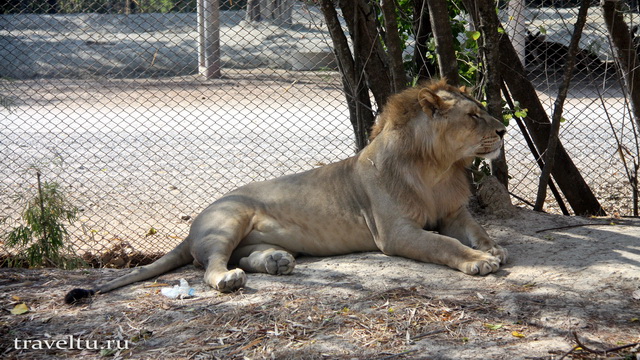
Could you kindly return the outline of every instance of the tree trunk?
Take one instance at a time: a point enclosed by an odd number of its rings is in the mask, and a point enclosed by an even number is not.
[[[385,23],[386,34],[385,35],[385,43],[388,50],[389,59],[391,67],[392,80],[392,92],[395,93],[399,92],[405,88],[407,83],[402,57],[402,47],[398,31],[398,26],[396,18],[396,13],[395,0],[383,0],[381,5]]]
[[[269,0],[269,11],[270,15],[269,19],[275,24],[279,26],[290,26],[292,23],[292,9],[293,5],[291,0]]]
[[[554,111],[552,117],[552,122],[550,136],[548,142],[547,149],[544,155],[544,167],[540,177],[540,181],[534,210],[538,211],[542,211],[546,197],[550,174],[554,166],[556,146],[559,141],[558,137],[564,102],[566,98],[573,72],[577,53],[579,49],[579,43],[586,20],[588,10],[591,0],[582,0],[577,19],[569,47],[569,52],[564,71],[563,80],[558,92],[554,105]]]
[[[500,24],[497,16],[491,16],[491,13],[495,14],[496,3],[492,0],[479,0],[474,3],[475,7],[472,11],[477,14],[476,17],[479,21],[477,28],[481,33],[480,40],[481,44],[480,48],[483,60],[484,74],[484,89],[489,113],[496,118],[502,120],[502,107],[501,84],[502,82],[500,64],[499,41],[499,32]],[[508,189],[508,169],[504,152],[502,152],[498,158],[491,161],[491,167],[492,173],[505,188]]]
[[[603,9],[605,20],[611,40],[614,46],[617,59],[619,63],[625,78],[627,90],[630,95],[631,101],[631,106],[635,120],[640,128],[640,68],[640,61],[628,28],[622,15],[622,5],[621,1],[615,0],[605,0],[603,4]],[[638,162],[634,159],[633,168],[628,170],[628,175],[631,186],[633,190],[633,209],[634,215],[638,216]],[[626,162],[623,155],[621,160],[625,161],[626,168]]]
[[[336,10],[333,4],[332,0],[321,0],[321,9],[325,18],[333,43],[334,50],[342,77],[343,86],[349,110],[351,123],[354,130],[356,145],[356,150],[359,151],[367,145],[369,132],[375,120],[371,108],[368,89],[364,80],[363,70],[357,68],[345,35],[340,24]]]
[[[524,68],[508,37],[501,33],[499,37],[500,65],[502,78],[507,85],[509,91],[515,100],[520,102],[522,108],[528,109],[528,114],[524,121],[539,152],[544,152],[547,147],[551,126],[547,115],[531,83],[527,78]],[[605,213],[598,201],[562,145],[558,142],[555,158],[556,165],[552,172],[557,183],[576,215],[604,215]],[[478,13],[473,11],[474,7],[474,0],[463,0],[465,7],[474,19],[474,23],[479,23]],[[496,12],[490,12],[487,16],[497,17]]]
[[[415,35],[416,41],[413,58],[416,66],[415,75],[418,81],[430,79],[436,75],[438,71],[437,67],[433,64],[431,60],[427,58],[428,49],[427,45],[429,40],[432,35],[432,31],[428,8],[426,0],[414,0],[413,27],[413,31]]]
[[[514,116],[517,124],[533,157],[541,170],[545,167],[541,157],[536,148],[526,127],[521,118]],[[563,200],[552,179],[549,182],[549,187],[561,210],[564,215],[570,215],[570,214]],[[507,90],[504,82],[502,82],[501,87],[504,97],[509,107],[515,112],[516,107]]]
[[[386,54],[379,39],[379,34],[376,25],[376,14],[369,4],[363,0],[340,0],[339,3],[345,20],[349,29],[354,46],[354,58],[357,68],[360,63],[364,68],[368,86],[373,94],[379,110],[382,109],[388,97],[393,93],[392,88],[393,80],[390,73]]]
[[[448,13],[447,4],[445,0],[426,0],[428,7],[429,14],[436,45],[436,50],[441,78],[447,78],[449,83],[453,85],[459,84],[459,80],[457,60],[453,43],[453,35],[451,31],[451,25]]]
[[[255,22],[259,22],[264,20],[268,20],[274,24],[281,26],[290,26],[292,23],[292,9],[293,5],[291,0],[247,0],[245,20],[250,23]]]
[[[246,8],[247,6],[246,15],[246,21],[250,23],[255,22],[257,22],[261,21],[261,17],[260,0],[248,0],[247,3]]]
[[[633,41],[630,35],[630,31],[623,18],[622,2],[618,0],[604,0],[603,5],[603,9],[605,20],[611,39],[616,50],[616,54],[622,68],[622,72],[625,76],[627,86],[631,99],[633,114],[640,128],[640,69],[637,68],[640,64]]]

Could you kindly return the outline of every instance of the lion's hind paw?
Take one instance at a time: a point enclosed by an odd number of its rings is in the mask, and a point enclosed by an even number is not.
[[[214,286],[218,291],[223,292],[232,292],[237,290],[243,287],[246,283],[246,276],[245,272],[241,269],[234,269],[223,273],[218,274],[210,284]]]
[[[285,251],[272,251],[265,259],[265,265],[267,273],[274,275],[286,275],[290,274],[293,270],[295,266],[295,258],[289,253]]]

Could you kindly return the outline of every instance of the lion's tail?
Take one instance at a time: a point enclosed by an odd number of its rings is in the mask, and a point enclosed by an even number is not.
[[[93,289],[72,289],[65,297],[65,303],[72,304],[83,298],[89,297],[97,293],[105,293],[110,291],[132,283],[144,280],[160,275],[177,268],[188,264],[192,262],[193,258],[190,252],[190,248],[188,238],[175,248],[151,264],[135,268],[134,270],[127,274],[110,281]]]

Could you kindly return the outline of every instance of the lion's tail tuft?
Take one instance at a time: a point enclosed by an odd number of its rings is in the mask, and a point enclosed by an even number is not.
[[[65,303],[69,304],[73,304],[84,298],[87,298],[97,293],[105,293],[110,291],[133,283],[139,281],[145,280],[165,273],[169,271],[192,262],[193,258],[190,252],[189,242],[186,239],[171,251],[151,264],[135,268],[128,273],[104,284],[98,286],[91,290],[81,289],[77,288],[70,291],[65,297]]]
[[[75,288],[67,293],[64,299],[65,303],[68,304],[75,304],[82,299],[90,297],[94,295],[96,291],[89,289],[85,289]]]

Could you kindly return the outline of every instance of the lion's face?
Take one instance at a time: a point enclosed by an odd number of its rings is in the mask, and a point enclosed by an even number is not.
[[[423,111],[429,119],[427,120],[432,129],[435,149],[442,149],[460,159],[478,157],[493,159],[499,155],[506,129],[502,122],[490,115],[480,103],[462,91],[450,87],[443,89],[434,89],[424,88],[418,93],[419,101]]]

